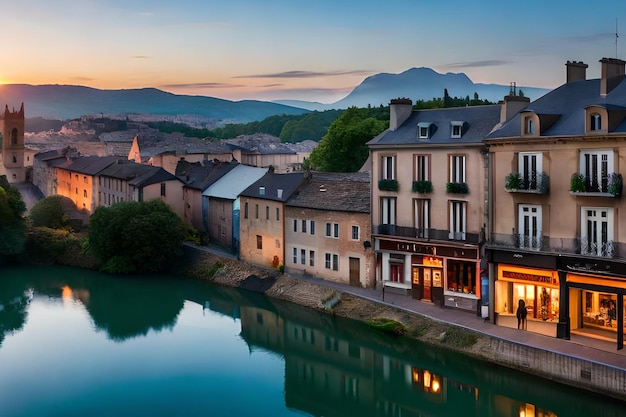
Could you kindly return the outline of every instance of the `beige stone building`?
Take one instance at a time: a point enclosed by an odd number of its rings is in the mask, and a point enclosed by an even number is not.
[[[374,248],[376,252],[376,281],[391,291],[401,291],[415,299],[484,314],[482,306],[481,272],[484,268],[481,249],[485,239],[486,211],[486,153],[482,139],[496,126],[529,101],[510,98],[501,105],[496,105],[414,111],[410,99],[395,99],[390,102],[390,128],[368,143],[372,168],[372,216]]]
[[[56,166],[56,177],[57,185],[56,194],[67,197],[72,200],[78,209],[92,213],[98,205],[97,174],[111,164],[116,163],[119,158],[114,156],[103,157],[95,156],[85,156],[69,160]]]
[[[498,325],[517,327],[516,311],[521,300],[528,313],[526,326],[527,330],[557,337],[568,338],[572,332],[615,340],[619,349],[623,347],[626,286],[626,218],[622,213],[626,208],[622,194],[622,176],[626,166],[626,97],[625,62],[618,59],[605,58],[600,61],[601,79],[586,79],[587,63],[567,62],[566,83],[533,102],[525,109],[486,138],[490,157],[489,228],[487,253],[490,265],[492,320]]]
[[[296,194],[287,201],[285,216],[286,221],[285,232],[286,255],[285,260],[285,272],[310,275],[327,280],[339,282],[355,286],[371,288],[375,286],[374,271],[374,262],[375,258],[371,243],[370,200],[370,173],[339,173],[307,172],[305,176],[305,180]]]
[[[284,266],[285,258],[285,203],[293,193],[297,190],[304,178],[302,173],[277,174],[273,172],[269,172],[240,193],[241,212],[240,217],[240,246],[239,251],[241,259],[259,265],[270,267]]]

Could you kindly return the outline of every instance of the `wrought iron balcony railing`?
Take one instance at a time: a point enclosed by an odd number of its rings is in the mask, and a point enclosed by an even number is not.
[[[489,247],[516,248],[527,250],[556,253],[571,254],[579,254],[589,256],[595,256],[605,258],[622,258],[626,253],[626,243],[618,242],[614,241],[600,242],[591,241],[584,237],[568,238],[557,238],[546,236],[540,236],[536,237],[518,234],[502,234],[492,233],[487,244]]]
[[[427,228],[421,228],[407,227],[395,225],[376,225],[373,231],[375,234],[422,240],[453,241],[459,241],[467,243],[476,244],[480,243],[480,235],[476,233],[454,232],[446,230]]]

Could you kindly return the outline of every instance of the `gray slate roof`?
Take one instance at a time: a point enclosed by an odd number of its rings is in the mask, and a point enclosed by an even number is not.
[[[500,122],[500,105],[477,106],[439,109],[414,110],[407,120],[395,131],[387,130],[368,142],[366,145],[376,147],[390,145],[429,145],[478,144]],[[418,125],[422,123],[431,123],[431,134],[429,139],[418,139]],[[463,122],[462,138],[451,138],[451,122]]]
[[[300,187],[288,201],[287,206],[333,211],[349,212],[370,213],[370,176],[369,172],[349,173],[312,172],[310,178],[306,179]]]
[[[148,167],[153,168],[144,172],[139,175],[132,180],[128,182],[128,184],[139,188],[145,187],[145,186],[162,182],[175,180],[183,182],[178,178],[160,167],[150,166]]]
[[[72,172],[74,172],[89,175],[95,175],[110,165],[118,161],[120,157],[116,156],[85,156],[70,160],[57,166]]]
[[[119,159],[117,162],[100,171],[99,175],[125,180],[127,181],[150,172],[153,173],[159,168],[153,166],[140,164],[127,160]]]
[[[563,85],[539,98],[528,105],[525,110],[531,110],[540,115],[559,115],[558,119],[547,129],[540,136],[581,136],[585,134],[585,108],[592,105],[602,106],[608,109],[626,109],[626,79],[621,81],[619,85],[603,98],[600,94],[600,79],[591,79],[571,82]],[[490,134],[486,139],[495,139],[521,136],[521,114],[517,114],[512,119]],[[626,133],[626,119],[615,129],[614,133]]]
[[[217,161],[208,161],[191,163],[181,158],[177,164],[175,172],[176,176],[180,178],[185,183],[185,187],[202,191],[217,181],[234,168],[240,164],[236,161],[225,162]]]
[[[278,174],[273,172],[269,172],[265,175],[241,192],[240,196],[250,197],[269,200],[286,202],[298,188],[304,179],[304,174],[300,172],[298,173],[292,173]],[[262,194],[260,190],[262,186],[264,190]]]

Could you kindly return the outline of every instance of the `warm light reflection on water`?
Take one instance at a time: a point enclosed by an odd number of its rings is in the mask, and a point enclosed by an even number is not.
[[[200,415],[223,416],[291,416],[295,415],[381,417],[453,416],[476,417],[579,417],[584,416],[623,417],[623,405],[530,376],[503,369],[434,347],[416,344],[405,338],[390,338],[361,324],[245,292],[241,292],[179,277],[117,277],[66,268],[21,268],[2,270],[0,288],[0,417],[19,417],[77,415],[125,417],[143,415],[176,416]]]

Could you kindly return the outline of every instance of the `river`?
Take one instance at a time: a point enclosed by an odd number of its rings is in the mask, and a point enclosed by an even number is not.
[[[203,281],[176,276],[119,277],[73,268],[20,266],[0,268],[0,417],[67,416],[240,416],[326,416],[392,417],[427,416],[533,417],[626,416],[626,407],[623,403],[402,338],[389,337],[359,322],[343,319],[249,292],[216,286]]]

